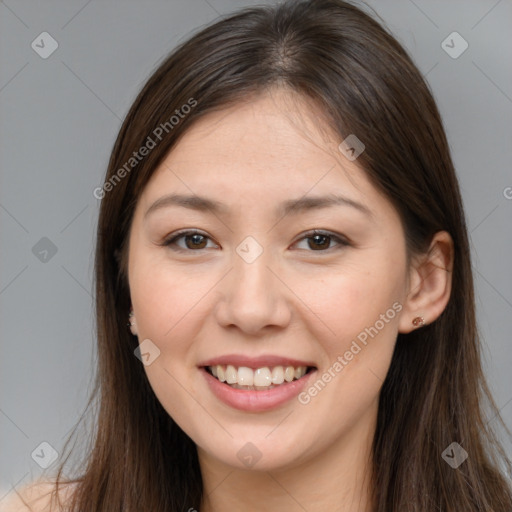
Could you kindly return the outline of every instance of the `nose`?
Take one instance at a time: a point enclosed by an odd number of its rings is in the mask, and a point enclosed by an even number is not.
[[[290,302],[287,297],[290,291],[279,277],[279,272],[271,268],[270,256],[264,251],[256,260],[249,263],[237,254],[233,255],[233,268],[221,283],[220,291],[221,297],[216,306],[215,312],[218,323],[224,327],[235,327],[248,334],[255,335],[272,327],[277,328],[284,328],[289,322],[291,317]]]

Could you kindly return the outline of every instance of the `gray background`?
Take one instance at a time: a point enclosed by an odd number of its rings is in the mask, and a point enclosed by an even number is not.
[[[30,454],[45,440],[60,453],[65,436],[79,418],[89,392],[94,359],[92,280],[94,232],[99,204],[92,191],[101,184],[113,142],[123,118],[140,87],[163,57],[193,30],[234,9],[253,2],[228,0],[116,1],[83,0],[39,2],[10,0],[0,2],[0,155],[1,162],[0,207],[1,238],[0,289],[1,354],[0,361],[0,500],[13,485],[23,485],[43,472]],[[471,239],[477,297],[478,317],[483,337],[486,373],[506,423],[512,427],[512,403],[510,334],[512,311],[512,176],[509,165],[512,160],[512,4],[510,0],[435,1],[419,0],[375,0],[370,3],[409,52],[429,81],[442,113],[463,193]],[[467,50],[456,59],[447,54],[440,44],[455,30],[470,44]],[[51,56],[44,60],[30,46],[46,30],[60,45]],[[39,241],[46,236],[58,251],[53,255],[48,241]]]

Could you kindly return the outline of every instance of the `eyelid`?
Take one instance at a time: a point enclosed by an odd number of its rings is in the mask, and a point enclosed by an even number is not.
[[[318,229],[313,229],[301,234],[300,237],[291,245],[294,245],[301,241],[305,240],[316,235],[320,235],[328,237],[336,242],[339,247],[349,246],[351,243],[346,236],[331,231]],[[176,240],[186,236],[191,236],[197,234],[203,236],[209,240],[213,240],[208,234],[196,229],[184,229],[173,233],[164,239],[159,245],[169,247],[174,244]],[[205,248],[196,250],[190,249],[186,249],[176,246],[171,249],[178,252],[186,252],[190,253],[195,252],[201,252],[205,250]],[[336,246],[323,250],[314,251],[312,250],[306,252],[327,253],[336,248]]]

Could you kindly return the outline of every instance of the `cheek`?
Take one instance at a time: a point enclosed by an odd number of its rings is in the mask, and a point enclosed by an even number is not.
[[[388,333],[392,336],[398,322],[398,315],[402,298],[403,278],[399,274],[400,264],[391,262],[376,263],[361,260],[358,264],[346,265],[342,271],[329,270],[329,274],[316,279],[313,286],[310,280],[297,280],[295,289],[298,295],[306,298],[305,303],[315,313],[317,320],[309,325],[316,325],[316,335],[332,359],[334,353],[338,354],[347,349],[351,341],[359,337],[364,342],[365,334],[376,325],[378,331],[387,337]]]
[[[196,307],[212,285],[205,277],[203,272],[200,279],[191,274],[190,269],[185,270],[178,266],[169,264],[165,257],[164,251],[160,251],[155,255],[141,251],[140,253],[134,252],[132,261],[130,279],[130,290],[132,302],[136,314],[139,337],[154,339],[165,343],[166,339],[181,340],[175,333],[184,328],[192,328],[196,323],[191,321]]]
[[[301,403],[313,405],[319,415],[328,415],[342,428],[348,428],[353,421],[365,413],[377,399],[391,361],[398,331],[398,321],[401,309],[403,278],[399,271],[402,267],[398,261],[387,261],[382,258],[372,258],[371,262],[363,259],[346,266],[342,272],[330,272],[329,276],[320,280],[317,287],[309,287],[308,305],[318,314],[319,320],[315,322],[316,327],[315,336],[321,346],[323,354],[322,367],[317,378],[310,388],[306,389]]]
[[[192,419],[199,414],[196,401],[190,399],[191,386],[190,377],[190,370],[196,359],[193,341],[198,338],[204,317],[205,295],[214,283],[214,279],[199,279],[176,267],[171,267],[168,263],[145,257],[137,258],[134,254],[130,286],[133,307],[136,313],[139,341],[150,339],[160,350],[159,357],[150,365],[144,367],[151,387],[160,402],[170,416],[187,432],[193,430],[194,423]]]
[[[334,436],[338,433],[347,431],[370,410],[375,410],[380,390],[389,368],[396,341],[399,314],[402,308],[397,283],[392,279],[383,279],[380,271],[366,274],[356,272],[330,279],[322,294],[318,287],[310,299],[316,304],[312,308],[322,320],[315,323],[319,326],[316,337],[323,350],[324,360],[316,378],[300,397],[301,404],[305,405],[305,410],[313,410],[318,418],[326,417],[337,426],[330,435]],[[324,324],[329,327],[319,327]]]

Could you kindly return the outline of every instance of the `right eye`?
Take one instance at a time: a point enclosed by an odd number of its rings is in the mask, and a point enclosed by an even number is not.
[[[161,244],[164,246],[169,247],[173,250],[180,252],[196,252],[205,249],[205,245],[210,238],[204,234],[196,230],[184,230],[172,235]],[[177,244],[177,241],[183,239],[185,242],[185,246]]]

